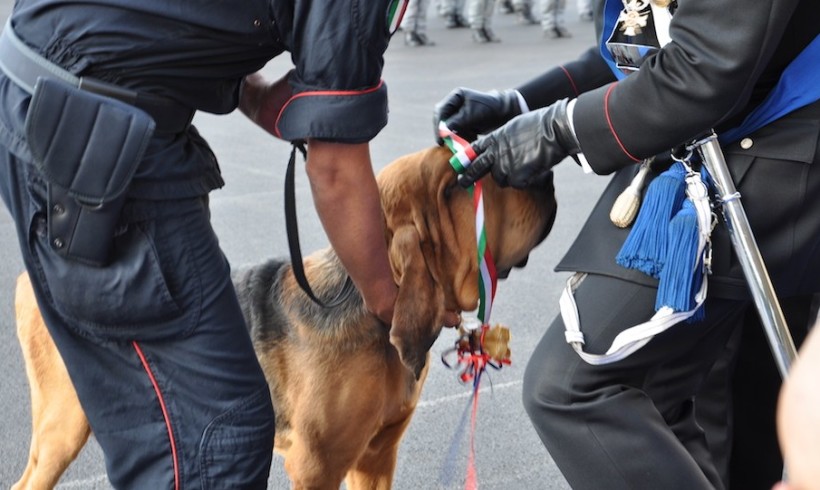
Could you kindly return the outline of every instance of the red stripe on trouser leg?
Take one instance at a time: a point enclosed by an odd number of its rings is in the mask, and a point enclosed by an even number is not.
[[[132,344],[150,380],[158,399],[168,433],[173,462],[174,474],[174,489],[178,490],[180,487],[179,464],[175,441],[167,408],[162,394],[157,381],[138,343],[135,340]]]

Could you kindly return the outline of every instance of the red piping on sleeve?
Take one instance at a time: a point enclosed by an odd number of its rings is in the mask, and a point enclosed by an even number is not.
[[[613,136],[621,150],[631,159],[636,163],[641,161],[641,159],[635,157],[630,153],[628,152],[616,133],[609,113],[608,103],[610,94],[615,87],[616,83],[612,83],[606,92],[604,100],[604,107],[606,119],[610,130]]]
[[[281,133],[279,130],[279,123],[285,110],[291,102],[299,98],[313,96],[345,95],[361,95],[377,91],[383,86],[384,81],[380,80],[378,84],[374,87],[362,90],[345,90],[335,91],[331,90],[302,92],[291,97],[282,107],[277,117],[274,130],[277,137],[281,138]]]
[[[569,72],[564,66],[560,65],[559,64],[559,68],[565,73],[566,77],[567,77],[572,89],[574,91],[576,98],[579,94],[580,95],[574,80]]]
[[[179,464],[175,441],[169,416],[165,402],[162,393],[150,367],[138,343],[134,340],[132,344],[140,360],[142,365],[148,376],[156,394],[158,399],[168,433],[173,462],[174,474],[174,489],[179,490],[180,486]]]

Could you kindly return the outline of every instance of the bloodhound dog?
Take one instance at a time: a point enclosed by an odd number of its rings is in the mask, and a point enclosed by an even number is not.
[[[275,450],[284,456],[285,468],[295,489],[338,489],[344,480],[349,490],[391,488],[399,444],[416,407],[429,366],[429,350],[441,330],[445,311],[472,311],[478,306],[479,292],[475,213],[470,193],[456,185],[456,176],[448,163],[449,149],[435,147],[399,158],[378,173],[391,264],[399,292],[392,326],[389,330],[365,309],[356,288],[347,288],[342,305],[326,310],[311,302],[297,284],[288,260],[273,260],[235,273],[234,282],[259,360],[269,383],[276,417]],[[28,277],[24,273],[18,280],[16,295],[17,328],[30,385],[33,428],[29,462],[15,489],[52,488],[92,433],[61,359],[40,316]],[[483,181],[486,237],[500,277],[505,277],[513,267],[524,265],[531,250],[547,236],[556,214],[553,184],[530,190],[499,189],[489,177]],[[325,296],[341,290],[347,275],[332,249],[324,249],[304,258],[305,274],[316,294]]]

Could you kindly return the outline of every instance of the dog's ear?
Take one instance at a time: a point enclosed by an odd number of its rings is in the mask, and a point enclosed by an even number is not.
[[[390,259],[399,291],[391,329],[391,342],[398,350],[403,363],[418,376],[425,365],[429,350],[441,331],[446,309],[457,313],[474,310],[478,302],[478,266],[476,258],[475,221],[471,195],[456,184],[456,175],[447,162],[452,153],[445,147],[433,147],[398,159],[380,172],[379,181],[388,238]]]
[[[436,202],[437,214],[436,227],[428,232],[434,237],[435,263],[431,268],[436,279],[445,289],[445,300],[449,300],[448,308],[453,308],[462,311],[473,311],[478,305],[478,282],[479,272],[477,258],[477,249],[475,225],[475,213],[472,206],[472,195],[456,184],[455,174],[453,173],[440,181],[436,194],[430,199]]]
[[[399,287],[390,334],[390,341],[397,349],[402,362],[418,379],[426,363],[429,350],[437,338],[442,327],[440,320],[443,314],[443,291],[431,274],[420,245],[420,237],[414,226],[404,226],[394,232],[389,253]]]

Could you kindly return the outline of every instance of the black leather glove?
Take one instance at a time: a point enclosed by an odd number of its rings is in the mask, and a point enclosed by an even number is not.
[[[465,88],[457,88],[436,105],[434,112],[434,129],[436,140],[440,146],[443,142],[438,131],[440,121],[445,121],[450,130],[468,141],[473,141],[480,134],[484,134],[497,128],[522,112],[516,91],[512,89],[502,91],[480,92]]]
[[[568,100],[563,99],[548,107],[527,113],[515,118],[508,123],[471,145],[478,155],[460,176],[458,182],[464,187],[468,187],[490,171],[494,180],[501,186],[511,186],[517,188],[523,188],[542,184],[551,177],[551,168],[569,155],[574,155],[580,152],[580,147],[576,137],[571,128],[566,109]]]

